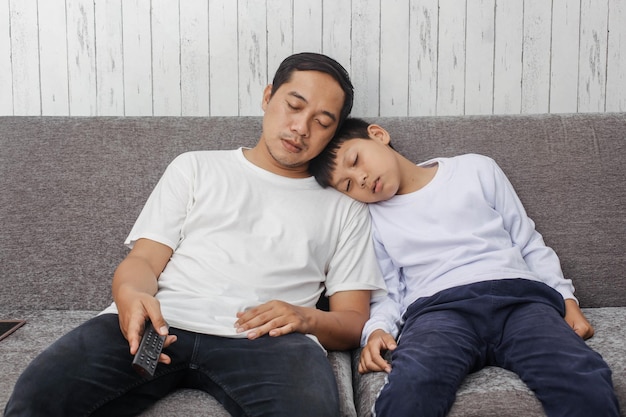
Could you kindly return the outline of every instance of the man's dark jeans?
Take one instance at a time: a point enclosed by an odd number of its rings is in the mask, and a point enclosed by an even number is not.
[[[263,337],[256,340],[226,338],[206,335],[170,328],[170,333],[177,335],[178,340],[164,351],[173,359],[170,365],[159,364],[153,378],[144,379],[132,369],[128,343],[121,333],[117,315],[105,314],[94,318],[65,335],[36,358],[21,375],[5,410],[5,417],[26,416],[129,416],[138,414],[175,389],[184,387],[202,390],[216,397],[232,415],[237,416],[314,416],[337,416],[339,412],[337,385],[330,365],[323,350],[309,337],[296,333],[278,337]]]

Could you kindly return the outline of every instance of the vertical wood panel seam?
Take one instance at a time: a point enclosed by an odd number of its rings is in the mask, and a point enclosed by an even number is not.
[[[11,4],[10,0],[7,0],[8,8],[7,6],[8,13],[7,20],[8,18],[9,32],[9,52],[10,56],[9,59],[11,70],[11,99],[12,115],[15,115],[15,100],[14,81],[15,73],[13,63],[13,45],[12,22],[11,15],[12,17],[11,8]]]
[[[212,112],[211,75],[211,51],[210,32],[211,28],[210,25],[211,19],[209,1],[206,2],[207,14],[207,72],[208,70],[207,77],[207,81],[208,89],[207,93],[208,107],[207,112],[208,110],[208,116],[212,116]]]
[[[435,87],[435,92],[434,115],[438,115],[439,89],[439,68],[440,56],[441,56],[439,47],[440,45],[440,34],[441,30],[440,11],[440,0],[437,0],[437,33],[436,46],[437,56],[435,66],[436,64]]]
[[[380,70],[382,62],[382,0],[379,0],[379,6],[378,10],[379,14],[378,19],[379,24],[378,31],[378,46],[379,44],[378,53],[378,63],[379,67],[377,81],[378,85],[377,88],[378,92],[377,109],[377,115],[380,116],[381,112],[381,103],[382,99],[381,88],[381,72]]]
[[[320,42],[320,49],[323,53],[325,51],[324,46],[324,14],[324,0],[321,0],[321,21]],[[269,51],[269,44],[267,44],[267,48]],[[268,74],[268,78],[269,76],[269,68],[267,72]]]
[[[43,99],[42,86],[41,63],[41,48],[40,33],[39,10],[39,0],[36,0],[36,13],[37,35],[37,47],[38,67],[39,99],[39,116],[43,115]]]
[[[267,0],[265,0],[265,29],[266,27],[265,34],[265,46],[266,44],[265,53],[265,67],[266,79],[269,78],[269,70],[270,72],[269,65],[270,56],[269,51],[269,41],[270,43],[269,36],[268,23],[269,21]],[[292,13],[292,22],[293,20],[293,11]],[[293,28],[292,31],[293,33]]]
[[[525,13],[526,7],[526,1],[524,0],[522,2],[522,15],[521,46],[521,60],[520,65],[521,63],[520,73],[521,77],[520,82],[520,106],[519,104],[520,113],[524,113],[524,108],[523,104],[524,100],[524,67],[525,57],[524,50],[525,52],[524,43],[524,38],[526,23],[526,17]]]
[[[553,49],[554,25],[554,0],[551,0],[551,6],[550,11],[551,9],[550,24],[550,34],[549,55],[548,70],[549,74],[548,81],[548,113],[551,113],[552,108],[551,104],[552,90],[552,71]]]
[[[463,35],[463,109],[461,114],[465,114],[467,111],[466,109],[467,105],[467,0],[465,0],[465,23],[463,28],[465,32]]]
[[[183,99],[182,76],[183,74],[182,61],[183,41],[181,25],[181,9],[180,0],[178,0],[178,33],[179,39],[178,62],[179,78],[178,82],[179,94],[179,108],[178,112],[181,117],[183,114]]]
[[[606,52],[604,72],[605,74],[605,80],[603,88],[604,88],[604,95],[603,112],[607,112],[608,88],[608,77],[609,59],[610,53],[609,55],[610,27],[610,15],[611,15],[610,11],[612,2],[609,0],[607,0],[607,11],[606,22],[607,26],[606,35]]]
[[[412,13],[411,2],[410,0],[407,2],[408,6],[408,40],[407,49],[407,80],[406,99],[406,103],[405,116],[409,116],[409,110],[411,106],[411,96],[410,92],[411,82],[411,75],[410,71],[411,67],[411,59],[412,31],[412,24],[411,26],[412,18]]]
[[[353,59],[352,50],[353,28],[352,22],[353,18],[353,0],[350,0],[350,20],[351,18],[350,25],[350,52],[348,66],[349,67],[352,73],[352,63]]]
[[[582,27],[583,23],[582,18],[582,0],[579,0],[579,22],[578,33],[579,37],[578,42],[578,49],[577,64],[576,62],[577,68],[577,79],[576,83],[577,89],[576,98],[577,96],[576,105],[576,112],[579,112],[580,108],[580,62],[581,58],[582,38]]]
[[[240,18],[239,10],[240,0],[236,0],[236,5],[235,10],[236,20],[235,24],[236,28],[236,42],[237,52],[236,56],[237,80],[237,116],[241,116],[241,99],[240,95],[241,87],[241,81],[240,58],[240,52],[239,54],[240,47],[240,43],[239,16]]]
[[[72,102],[70,98],[71,89],[70,88],[70,75],[69,62],[69,58],[68,23],[69,25],[68,17],[67,4],[67,0],[64,1],[65,7],[65,32],[66,54],[66,58],[65,56],[66,62],[67,84],[66,89],[67,87],[67,109],[70,116],[72,115]]]
[[[151,75],[150,79],[151,83],[151,115],[154,116],[155,114],[154,91],[154,50],[153,27],[153,7],[152,0],[150,0],[149,15],[150,26],[149,30],[150,34],[150,51],[151,55],[150,60],[150,67]]]
[[[495,95],[496,89],[495,85],[496,73],[496,48],[497,38],[496,40],[497,32],[497,8],[498,0],[494,0],[493,13],[493,46],[492,50],[493,54],[492,67],[492,78],[491,82],[492,86],[491,109],[491,114],[494,114],[495,110]]]
[[[99,79],[98,74],[99,70],[98,66],[99,62],[98,57],[98,36],[97,23],[96,0],[92,0],[93,26],[93,52],[94,56],[93,59],[93,63],[95,72],[94,76],[95,88],[95,112],[97,116],[101,115],[101,111],[100,106],[98,82]]]
[[[121,47],[121,56],[122,88],[122,115],[126,117],[126,84],[125,73],[126,75],[125,68],[125,55],[124,44],[125,46],[124,37],[124,21],[123,4],[123,0],[120,0],[120,19]]]

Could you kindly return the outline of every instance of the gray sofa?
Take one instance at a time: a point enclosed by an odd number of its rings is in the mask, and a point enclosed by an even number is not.
[[[0,319],[26,319],[28,323],[0,343],[0,410],[4,407],[18,376],[33,357],[55,339],[107,306],[111,302],[110,285],[114,268],[127,252],[122,242],[166,165],[180,152],[199,149],[225,149],[253,145],[258,139],[261,119],[254,117],[171,118],[47,117],[0,117]],[[390,131],[394,147],[415,161],[470,152],[486,154],[496,159],[508,175],[548,244],[560,255],[565,274],[574,280],[581,305],[597,334],[587,342],[602,355],[613,369],[614,382],[623,410],[626,405],[626,114],[576,114],[564,115],[431,117],[367,119],[380,123]],[[538,401],[516,376],[500,369],[488,368],[467,377],[460,390],[450,416],[544,416]],[[359,351],[330,353],[329,357],[338,378],[344,416],[368,416],[384,374],[357,375],[354,365]],[[228,416],[217,402],[204,393],[182,389],[159,402],[143,415]]]

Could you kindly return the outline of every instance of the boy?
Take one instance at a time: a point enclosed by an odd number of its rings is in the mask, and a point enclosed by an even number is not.
[[[331,186],[357,200],[368,203],[372,217],[374,242],[380,266],[389,291],[388,296],[373,298],[370,318],[363,330],[361,342],[364,346],[359,365],[359,372],[385,371],[389,374],[373,409],[378,416],[445,416],[454,402],[457,389],[467,374],[490,364],[514,371],[536,394],[548,416],[619,416],[619,411],[608,365],[582,340],[593,336],[593,329],[579,308],[571,281],[564,278],[556,252],[546,246],[505,175],[492,159],[478,155],[464,155],[451,158],[438,158],[416,165],[391,148],[389,133],[379,126],[357,119],[348,119],[331,143],[308,167],[322,186]],[[391,351],[392,366],[385,361],[381,353]]]

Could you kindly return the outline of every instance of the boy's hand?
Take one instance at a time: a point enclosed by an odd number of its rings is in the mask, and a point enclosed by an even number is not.
[[[365,347],[362,349],[358,369],[359,373],[364,374],[370,372],[378,372],[383,371],[389,373],[391,370],[391,365],[383,358],[382,354],[386,351],[393,351],[398,346],[392,335],[386,332],[381,329],[377,329],[371,334]]]
[[[591,338],[594,334],[594,330],[592,326],[586,318],[580,308],[578,304],[575,300],[571,299],[565,299],[565,320],[579,336],[585,340]]]

